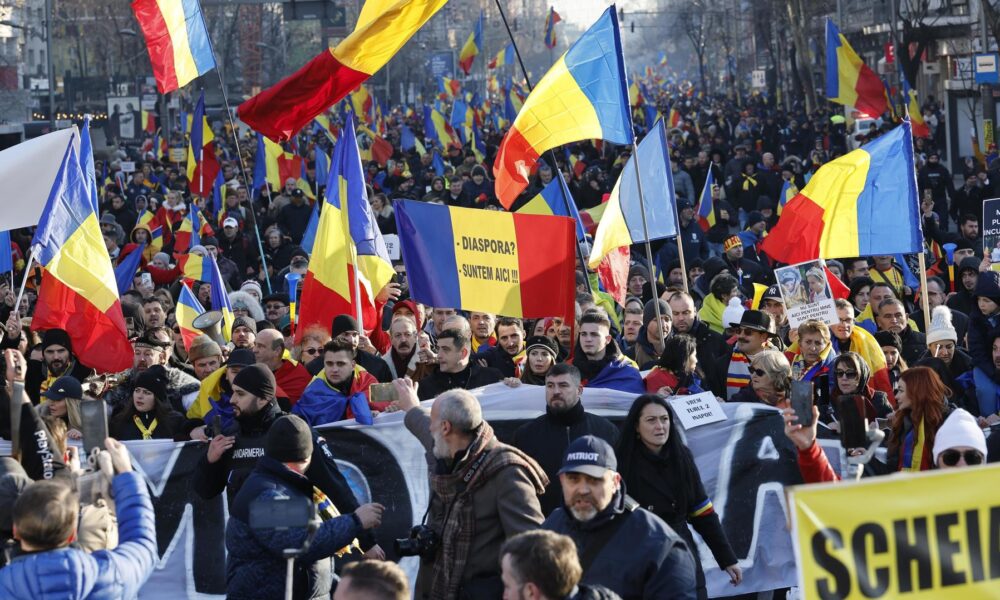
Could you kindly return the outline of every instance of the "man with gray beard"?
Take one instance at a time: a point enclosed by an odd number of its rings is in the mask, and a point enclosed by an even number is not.
[[[452,389],[438,395],[429,411],[419,406],[416,384],[407,378],[394,380],[398,407],[406,412],[404,424],[425,448],[430,478],[431,498],[425,524],[434,534],[436,541],[432,549],[421,554],[421,566],[417,577],[415,598],[453,600],[461,598],[499,599],[503,592],[500,568],[500,548],[507,539],[519,533],[537,528],[543,519],[538,498],[549,482],[541,467],[529,456],[516,448],[498,441],[491,427],[483,418],[478,399],[465,389]]]
[[[684,540],[656,515],[638,506],[627,495],[622,477],[617,471],[617,460],[612,446],[598,437],[587,435],[576,439],[568,446],[559,476],[565,505],[547,518],[541,528],[569,536],[576,544],[583,573],[580,584],[605,586],[625,599],[694,599],[698,597],[696,590],[696,571],[693,557]]]

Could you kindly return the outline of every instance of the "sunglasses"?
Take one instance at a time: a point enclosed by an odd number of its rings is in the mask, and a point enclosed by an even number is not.
[[[304,354],[315,355],[319,353],[321,349],[317,348],[307,348],[302,351]]]
[[[983,456],[979,451],[975,450],[958,451],[953,449],[942,451],[940,457],[944,464],[948,466],[954,466],[958,464],[960,458],[964,458],[966,465],[980,465],[983,461]]]
[[[853,370],[849,370],[845,371],[837,370],[835,373],[836,378],[850,378],[852,379],[858,377],[859,373]]]
[[[761,369],[754,368],[750,368],[749,371],[751,375],[755,375],[759,377],[762,377],[767,375],[766,371],[765,371]]]

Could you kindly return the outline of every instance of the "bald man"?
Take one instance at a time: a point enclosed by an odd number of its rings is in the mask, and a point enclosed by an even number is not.
[[[253,349],[256,361],[267,365],[274,374],[277,385],[287,398],[290,403],[285,407],[281,392],[278,397],[283,410],[288,411],[298,400],[312,378],[308,371],[302,364],[294,362],[287,357],[285,350],[285,340],[281,332],[273,329],[264,329],[257,334]]]

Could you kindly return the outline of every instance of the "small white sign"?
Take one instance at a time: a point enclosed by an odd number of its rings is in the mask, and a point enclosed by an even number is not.
[[[135,161],[124,161],[120,163],[121,167],[121,171],[125,173],[130,173],[135,172],[136,168],[135,167]]]
[[[394,234],[382,235],[387,248],[389,257],[392,260],[399,260],[401,255],[399,239],[398,235]]]
[[[766,78],[766,71],[761,69],[757,69],[752,71],[752,87],[757,88],[763,88],[767,87]]]
[[[726,415],[713,393],[709,392],[704,392],[699,394],[686,396],[675,396],[668,399],[682,426],[686,431],[699,426],[726,420]]]

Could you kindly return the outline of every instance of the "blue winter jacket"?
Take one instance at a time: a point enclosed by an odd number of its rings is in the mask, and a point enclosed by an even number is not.
[[[605,586],[625,600],[652,600],[656,599],[693,600],[697,598],[695,564],[686,544],[667,524],[654,514],[638,507],[631,511],[626,510],[623,483],[621,490],[617,492],[608,507],[588,522],[578,521],[562,506],[548,517],[541,527],[573,538],[580,555],[585,555],[590,542],[598,535],[598,531],[616,519],[627,519],[597,553],[581,579],[580,584]]]
[[[119,544],[114,550],[102,550],[89,554],[80,549],[65,548],[44,552],[26,554],[13,559],[11,563],[0,571],[0,598],[34,600],[116,600],[136,598],[140,589],[152,572],[157,558],[157,548],[154,513],[145,483],[137,473],[121,473],[112,480],[119,531]]]
[[[233,501],[226,530],[226,546],[228,554],[226,567],[227,597],[245,600],[269,600],[284,597],[287,563],[281,554],[284,549],[301,548],[307,535],[305,530],[254,530],[248,525],[250,506],[258,498],[305,495],[312,497],[313,485],[304,477],[292,471],[274,459],[264,456],[259,459],[253,471],[243,484]],[[322,523],[305,554],[295,560],[293,597],[297,599],[329,599],[333,568],[330,557],[363,533],[360,521],[354,514],[347,514]]]

